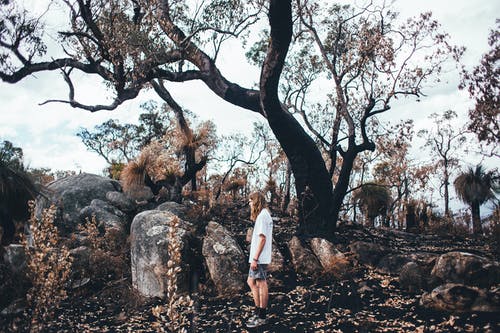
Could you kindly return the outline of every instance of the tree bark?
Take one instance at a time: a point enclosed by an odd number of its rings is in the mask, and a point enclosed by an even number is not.
[[[170,107],[173,111],[176,117],[178,126],[183,134],[185,142],[184,143],[183,151],[185,158],[185,170],[184,174],[180,180],[181,185],[183,186],[191,180],[191,191],[197,191],[196,173],[204,167],[206,163],[206,159],[202,159],[198,164],[196,161],[195,154],[195,150],[192,146],[193,134],[192,130],[184,117],[184,112],[180,105],[176,102],[168,91],[161,82],[152,81],[152,85],[156,92]]]
[[[443,182],[444,190],[444,194],[445,212],[445,216],[450,217],[449,204],[449,178],[448,161],[446,157],[444,160],[444,178]]]
[[[283,214],[286,213],[288,206],[290,202],[291,178],[291,166],[289,162],[287,162],[286,170],[285,181],[283,192],[284,193],[281,204],[281,211]]]
[[[331,203],[331,215],[333,220],[337,221],[349,184],[350,177],[351,173],[357,153],[348,150],[343,156],[343,161],[341,170],[339,175],[338,180],[333,191]]]
[[[480,214],[480,207],[479,203],[475,202],[471,205],[472,216],[473,226],[473,233],[476,235],[482,235],[482,228]]]
[[[278,86],[280,77],[291,40],[292,34],[292,16],[291,1],[270,0],[269,19],[271,30],[271,38],[267,54],[262,68],[260,82],[260,100],[263,111],[273,132],[280,143],[289,160],[294,174],[297,193],[299,200],[299,211],[301,223],[298,231],[313,234],[323,232],[329,227],[334,228],[336,224],[336,219],[331,220],[332,184],[324,161],[315,143],[298,122],[282,105],[278,96]]]

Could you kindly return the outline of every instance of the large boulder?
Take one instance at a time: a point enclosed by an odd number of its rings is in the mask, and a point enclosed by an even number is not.
[[[125,193],[117,191],[111,191],[107,193],[106,194],[106,199],[109,203],[117,208],[121,211],[126,213],[130,213],[134,212],[137,208],[137,204],[128,196]]]
[[[179,219],[180,224],[175,232],[177,238],[180,242],[182,247],[181,254],[182,262],[181,271],[177,276],[179,291],[184,291],[188,289],[189,285],[189,280],[190,262],[193,257],[189,250],[191,241],[193,237],[193,226],[170,211],[149,210],[142,212],[135,216],[131,225],[130,239],[131,253],[131,261],[132,283],[133,287],[141,294],[148,297],[163,297],[166,295],[167,279],[167,264],[170,258],[168,247],[168,235],[174,219]]]
[[[404,254],[390,254],[383,257],[379,261],[376,266],[376,270],[384,274],[399,274],[401,270],[404,265],[412,260],[408,255]]]
[[[75,288],[79,287],[85,284],[91,280],[89,279],[91,268],[91,257],[92,253],[90,248],[86,246],[80,246],[70,250],[70,254],[72,259],[71,271],[71,275],[72,287]]]
[[[500,312],[500,292],[490,292],[474,287],[458,284],[445,284],[437,287],[430,292],[423,294],[420,301],[420,305],[426,308],[434,309],[439,311],[460,312]]]
[[[20,244],[11,244],[4,247],[3,260],[4,262],[11,271],[16,274],[21,273],[22,275],[27,266],[27,259],[25,251],[24,246]]]
[[[498,263],[483,257],[468,253],[455,251],[447,253],[440,256],[437,260],[430,274],[437,284],[446,283],[457,283],[488,288],[500,282],[500,267]]]
[[[337,276],[341,276],[347,269],[349,265],[349,261],[343,253],[336,248],[334,244],[325,239],[319,238],[313,238],[310,243],[311,249],[318,259],[325,272],[329,274],[333,274]]]
[[[409,291],[410,292],[418,292],[425,288],[427,284],[427,281],[424,275],[423,269],[416,263],[412,261],[405,263],[399,273],[399,283],[401,288]]]
[[[52,203],[58,207],[58,215],[55,222],[61,232],[70,233],[76,230],[77,225],[81,224],[80,216],[80,212],[84,207],[89,206],[94,199],[98,199],[105,200],[107,192],[112,191],[121,191],[121,187],[118,182],[109,178],[87,173],[84,173],[57,180],[47,185],[48,193],[38,198],[36,206],[36,215],[41,216],[42,210],[49,207]]]
[[[95,217],[98,226],[102,226],[105,229],[114,229],[122,231],[125,231],[125,227],[127,224],[128,216],[120,210],[104,201],[99,199],[95,199],[91,201],[90,205],[84,208],[80,212],[80,220],[87,220],[91,221]]]
[[[146,186],[144,186],[136,185],[126,193],[127,197],[135,203],[135,204],[140,205],[145,205],[155,197],[150,187]]]
[[[288,243],[288,247],[291,255],[292,263],[297,274],[303,277],[316,278],[322,274],[323,270],[321,265],[319,261],[316,257],[311,250],[304,246],[301,241],[298,237],[294,236]]]
[[[244,272],[247,267],[243,251],[227,229],[215,222],[209,222],[206,228],[206,234],[203,240],[202,249],[202,253],[205,259],[208,271],[217,291],[220,296],[232,296],[240,294],[244,287],[244,283],[245,277]]]
[[[382,258],[389,252],[387,248],[375,243],[366,242],[362,241],[355,241],[349,245],[350,251],[356,255],[360,263],[369,265],[376,266]]]
[[[180,217],[180,218],[184,220],[188,220],[188,207],[182,204],[180,204],[176,202],[171,201],[167,201],[159,205],[156,209],[162,211],[169,211]]]
[[[272,252],[272,256],[271,263],[268,265],[267,270],[272,273],[275,272],[282,272],[284,269],[284,258],[279,249],[274,239],[273,238]]]

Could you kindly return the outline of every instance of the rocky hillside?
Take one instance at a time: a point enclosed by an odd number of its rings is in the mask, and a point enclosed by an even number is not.
[[[177,234],[183,245],[183,270],[179,275],[179,290],[189,293],[194,301],[188,327],[193,332],[246,332],[245,323],[253,309],[249,290],[245,285],[248,249],[247,235],[252,224],[248,219],[248,205],[236,203],[207,212],[194,203],[180,206],[172,203],[156,204],[146,197],[145,202],[124,197],[118,184],[84,175],[53,187],[59,202],[64,202],[57,223],[64,223],[65,238],[74,259],[69,295],[53,313],[43,330],[49,332],[156,332],[158,327],[166,327],[153,313],[156,306],[165,304],[165,265],[168,260],[165,243],[173,218],[181,221]],[[295,237],[296,222],[290,217],[276,216],[274,234],[275,252],[270,284],[269,324],[255,331],[270,332],[500,332],[500,267],[489,240],[454,236],[415,234],[383,229],[367,229],[357,225],[340,225],[334,236],[327,239]],[[27,332],[32,312],[23,297],[30,284],[23,276],[22,261],[21,246],[12,245],[4,250],[0,265],[1,299],[0,332]],[[89,234],[73,227],[92,215],[101,231],[102,239],[89,242]],[[70,189],[72,183],[85,190],[81,195]],[[93,191],[92,186],[107,189],[103,191]]]

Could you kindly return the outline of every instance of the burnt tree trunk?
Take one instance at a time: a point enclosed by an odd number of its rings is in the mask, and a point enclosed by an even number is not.
[[[447,158],[444,158],[444,178],[443,182],[444,190],[444,194],[445,212],[445,216],[450,217],[449,202],[449,172],[448,167],[449,163]]]
[[[478,202],[473,202],[471,205],[472,220],[473,232],[476,235],[482,235],[482,228],[480,214],[480,206]]]
[[[353,152],[349,151],[343,155],[343,161],[340,173],[338,179],[333,192],[331,204],[331,213],[333,217],[337,221],[349,184],[350,177],[356,155],[357,154]]]
[[[281,212],[285,214],[287,210],[290,202],[290,197],[291,177],[291,166],[289,162],[287,162],[285,180],[283,192],[283,197],[281,203]]]
[[[260,100],[263,111],[273,132],[287,156],[292,168],[295,179],[296,189],[299,200],[299,211],[301,223],[299,232],[312,233],[321,233],[336,226],[336,218],[332,218],[331,212],[332,192],[332,183],[324,161],[316,144],[299,123],[282,105],[278,96],[278,86],[280,77],[291,40],[292,34],[292,10],[290,1],[270,0],[269,19],[271,30],[271,38],[267,54],[262,68],[260,82]]]
[[[195,149],[193,145],[193,133],[184,116],[183,110],[173,98],[161,82],[152,81],[153,87],[159,96],[170,106],[176,117],[178,126],[183,134],[185,142],[184,143],[183,152],[185,159],[185,167],[184,174],[181,178],[179,183],[182,187],[191,181],[191,191],[197,191],[196,174],[206,165],[206,158],[203,158],[200,162],[196,162],[195,153]]]

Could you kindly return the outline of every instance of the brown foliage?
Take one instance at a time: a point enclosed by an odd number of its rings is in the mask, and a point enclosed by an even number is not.
[[[469,235],[469,230],[468,226],[457,222],[456,220],[451,217],[445,216],[439,216],[435,215],[431,217],[429,223],[429,227],[427,232],[430,234],[439,235],[444,235],[465,236]]]
[[[86,236],[86,240],[91,250],[90,263],[90,278],[94,283],[98,283],[115,279],[123,278],[128,269],[129,261],[127,255],[126,239],[124,237],[122,232],[114,229],[107,229],[102,236],[98,228],[98,224],[94,216],[91,220],[87,220],[85,224],[79,227],[80,231]]]
[[[54,316],[54,311],[63,300],[67,297],[66,286],[70,276],[71,266],[71,260],[70,253],[67,247],[63,244],[58,232],[57,227],[53,224],[57,208],[53,205],[42,212],[41,220],[36,218],[34,212],[34,203],[30,202],[31,215],[30,222],[32,240],[25,238],[23,242],[27,255],[28,274],[32,284],[32,288],[28,291],[27,298],[32,310],[31,325],[31,331],[34,332],[44,331]]]
[[[488,53],[484,54],[480,64],[474,68],[471,73],[466,71],[463,72],[463,80],[459,87],[468,90],[471,98],[475,100],[476,104],[474,108],[469,111],[469,115],[470,121],[468,125],[468,129],[476,133],[479,140],[494,144],[500,142],[500,127],[499,123],[500,103],[500,84],[498,78],[500,74],[500,20],[497,19],[496,23],[497,27],[491,30],[488,40],[488,43],[491,49]]]

